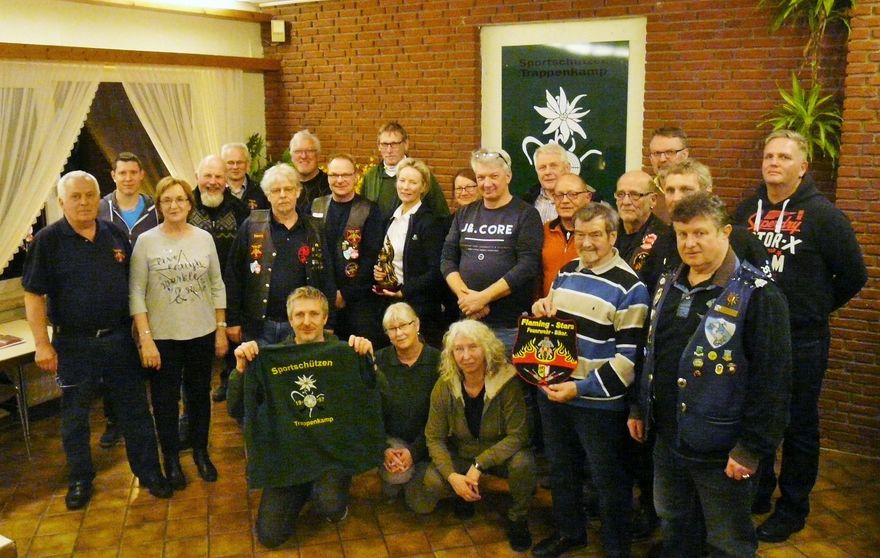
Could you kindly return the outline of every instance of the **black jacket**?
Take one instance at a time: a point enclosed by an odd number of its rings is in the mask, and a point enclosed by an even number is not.
[[[762,183],[754,195],[739,204],[733,221],[745,226],[761,240],[769,256],[773,276],[788,299],[789,304],[792,336],[797,338],[812,337],[827,330],[830,313],[843,305],[859,292],[867,281],[867,272],[860,248],[848,218],[815,188],[812,178],[807,174],[791,197],[777,204],[770,203],[766,185]]]
[[[404,247],[403,260],[404,282],[402,289],[404,301],[410,304],[420,317],[429,317],[435,319],[440,315],[441,291],[447,287],[440,272],[440,256],[446,231],[444,219],[436,217],[428,204],[424,203],[410,216]],[[392,220],[392,216],[385,220],[383,229],[386,235]]]

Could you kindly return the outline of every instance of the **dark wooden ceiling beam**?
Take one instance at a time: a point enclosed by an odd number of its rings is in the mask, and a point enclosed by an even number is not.
[[[0,43],[0,58],[5,59],[102,63],[107,64],[136,64],[190,66],[217,67],[241,69],[248,72],[264,72],[279,71],[281,67],[280,61],[274,59],[164,52],[121,50],[111,49],[6,43]]]

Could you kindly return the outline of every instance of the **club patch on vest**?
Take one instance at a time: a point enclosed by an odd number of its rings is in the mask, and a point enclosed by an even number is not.
[[[123,263],[126,259],[125,252],[123,249],[118,248],[114,248],[113,251],[113,256],[115,260],[119,263]]]
[[[736,325],[733,323],[718,317],[708,317],[706,320],[704,330],[709,343],[715,348],[719,348],[731,340],[736,330]]]

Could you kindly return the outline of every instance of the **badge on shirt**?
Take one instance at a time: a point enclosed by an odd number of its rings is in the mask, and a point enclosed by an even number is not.
[[[305,265],[306,264],[311,253],[311,249],[308,245],[304,245],[299,248],[298,253],[298,258],[301,264]]]
[[[347,278],[351,279],[356,277],[359,269],[359,265],[354,262],[350,262],[345,265],[344,272]]]
[[[261,244],[252,244],[250,247],[250,254],[253,259],[258,260],[262,258],[263,252]]]
[[[718,348],[724,345],[732,339],[737,326],[733,323],[718,317],[708,317],[704,328],[707,339],[712,347]]]
[[[259,274],[261,271],[261,266],[259,262],[255,260],[256,261],[252,261],[250,265],[250,269],[251,273],[255,274]]]
[[[118,248],[114,248],[113,251],[113,256],[115,260],[119,263],[123,263],[124,262],[126,258],[125,251],[122,249]]]

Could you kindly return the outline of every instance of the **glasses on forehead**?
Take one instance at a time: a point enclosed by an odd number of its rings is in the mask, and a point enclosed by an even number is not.
[[[472,153],[472,158],[478,161],[490,161],[496,159],[501,159],[505,165],[509,168],[511,167],[511,160],[508,154],[504,152],[495,152],[481,149]]]

